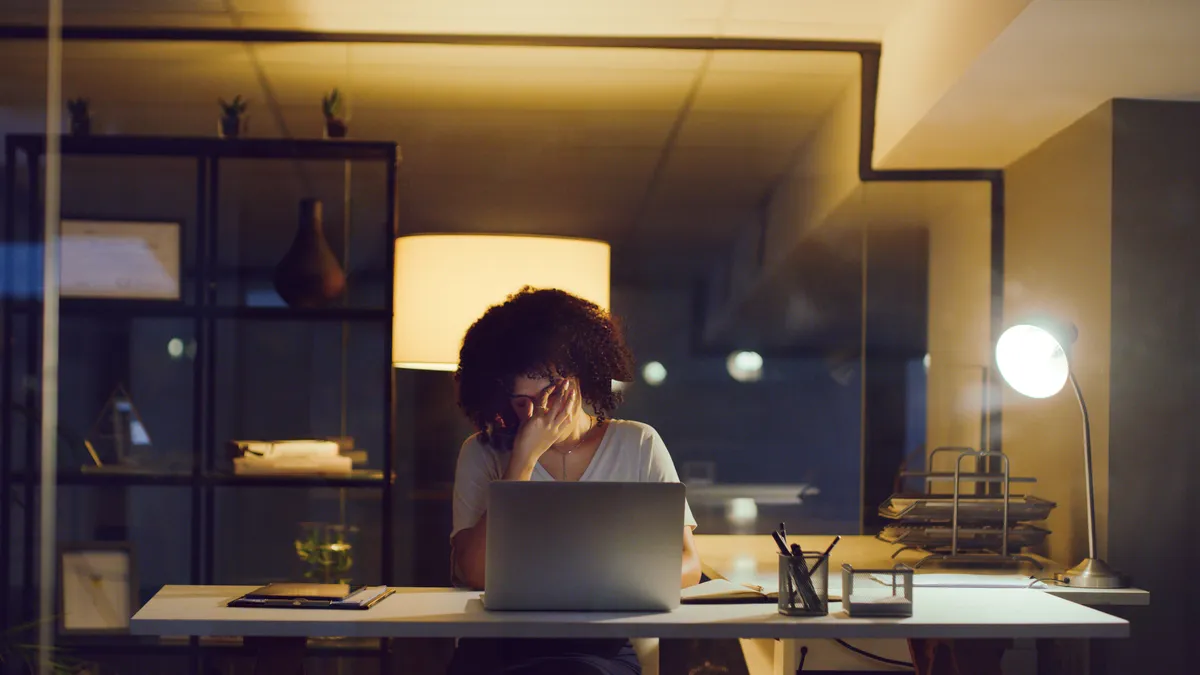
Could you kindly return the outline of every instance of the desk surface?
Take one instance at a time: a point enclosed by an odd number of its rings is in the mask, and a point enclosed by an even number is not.
[[[728,579],[745,583],[750,583],[777,575],[778,549],[768,535],[708,535],[696,534],[697,547],[704,564]],[[832,570],[839,570],[844,562],[859,568],[889,568],[898,562],[914,566],[925,554],[915,551],[906,551],[893,559],[892,554],[902,547],[873,538],[873,536],[844,536],[831,555]],[[1051,585],[1041,592],[1069,599],[1078,603],[1093,606],[1150,605],[1149,592],[1138,588],[1116,589],[1077,589]],[[1061,564],[1034,555],[1044,566],[1039,570],[1031,566],[1015,567],[1007,569],[953,568],[942,566],[930,566],[915,570],[917,574],[962,572],[982,575],[1023,573],[1048,578],[1065,569]],[[798,542],[806,550],[823,551],[832,540],[832,535],[790,536],[791,541]]]
[[[799,619],[781,616],[773,605],[688,605],[667,613],[486,612],[476,592],[439,589],[404,588],[367,611],[228,608],[226,602],[254,589],[248,586],[165,586],[131,619],[132,634],[172,636],[442,637],[639,638],[1064,638],[1121,638],[1130,635],[1127,621],[1037,590],[919,588],[914,591],[914,617],[903,619],[856,619],[846,616],[839,603],[832,603],[828,617]]]

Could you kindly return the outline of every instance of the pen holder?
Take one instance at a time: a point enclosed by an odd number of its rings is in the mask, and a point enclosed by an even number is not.
[[[913,612],[913,569],[900,563],[889,569],[855,569],[849,564],[843,564],[842,569],[842,604],[849,617],[910,617]]]
[[[779,589],[778,610],[780,614],[791,616],[824,616],[828,614],[828,589],[829,567],[828,556],[820,553],[806,553],[801,557],[779,555]]]

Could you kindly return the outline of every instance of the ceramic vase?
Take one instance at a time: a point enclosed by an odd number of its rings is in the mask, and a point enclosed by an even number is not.
[[[298,227],[290,248],[276,267],[274,277],[274,288],[288,305],[295,308],[317,308],[327,306],[343,294],[346,284],[345,275],[323,234],[322,203],[314,198],[301,201]]]

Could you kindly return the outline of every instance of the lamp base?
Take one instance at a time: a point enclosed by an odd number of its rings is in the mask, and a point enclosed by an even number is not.
[[[1127,580],[1119,573],[1110,568],[1103,560],[1088,558],[1069,570],[1055,575],[1055,579],[1059,582],[1077,588],[1106,589],[1127,588]]]

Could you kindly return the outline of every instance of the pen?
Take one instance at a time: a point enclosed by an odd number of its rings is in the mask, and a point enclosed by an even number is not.
[[[780,550],[782,555],[787,556],[791,556],[792,554],[785,542],[785,541],[778,531],[773,531],[772,536]]]
[[[838,534],[824,552],[816,565],[814,565],[813,570],[814,571],[826,560],[827,560],[834,547],[840,542],[841,536]]]
[[[779,529],[782,538],[785,545],[787,544],[787,535],[786,526],[784,522],[780,522]]]
[[[790,562],[786,563],[782,560],[781,563],[787,565],[786,579],[787,583],[787,595],[789,603],[794,605],[795,588],[800,584],[795,580]],[[783,537],[779,531],[773,531],[772,536],[782,555],[787,557],[791,557],[792,553],[788,548]]]
[[[822,556],[828,557],[833,549],[842,538],[842,537],[838,534],[824,552]]]

